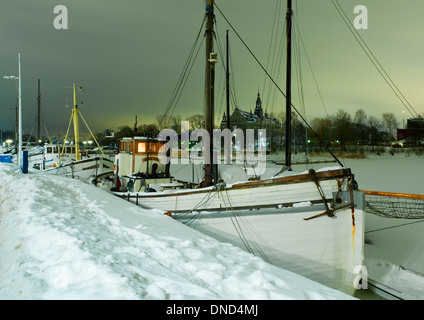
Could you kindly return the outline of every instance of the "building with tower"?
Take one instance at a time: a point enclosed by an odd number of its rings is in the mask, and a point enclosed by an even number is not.
[[[256,128],[260,126],[266,127],[272,124],[278,125],[282,124],[275,118],[269,117],[267,113],[263,111],[262,103],[259,91],[258,92],[254,112],[252,112],[252,108],[250,111],[246,111],[242,110],[237,106],[230,117],[230,121],[231,129],[238,128],[244,129],[251,128]],[[224,112],[220,125],[221,129],[226,128],[227,126],[227,117]]]

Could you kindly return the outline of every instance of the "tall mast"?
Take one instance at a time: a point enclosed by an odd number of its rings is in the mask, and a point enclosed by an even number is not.
[[[20,168],[23,162],[22,156],[23,144],[23,137],[22,116],[22,88],[21,61],[21,56],[19,52],[18,55],[18,81],[19,101],[18,106],[19,104],[18,121],[18,167]]]
[[[229,82],[230,75],[229,68],[229,42],[228,29],[226,32],[226,108],[227,118],[226,116],[227,123],[226,121],[227,126],[226,127],[231,130],[230,119],[230,101]]]
[[[78,106],[76,100],[76,91],[75,82],[73,85],[73,95],[74,107],[72,111],[73,122],[74,126],[74,135],[75,147],[75,151],[76,161],[79,161],[80,159],[79,142],[79,135],[78,116]]]
[[[285,165],[289,170],[291,167],[291,114],[291,61],[292,63],[291,50],[292,22],[292,17],[293,13],[292,6],[292,0],[288,0],[287,3],[286,30],[287,28],[287,58],[286,81],[286,137],[285,160]]]
[[[205,106],[204,110],[205,122],[205,128],[210,137],[210,149],[209,147],[210,162],[205,164],[204,168],[205,172],[205,182],[208,186],[213,184],[213,177],[217,177],[216,167],[213,163],[213,141],[212,141],[214,125],[214,76],[215,78],[214,70],[214,66],[216,62],[216,54],[213,53],[214,17],[214,13],[213,0],[206,0],[206,16],[207,20],[206,25],[206,59],[205,82]]]
[[[229,32],[227,29],[226,34],[226,115],[227,113],[226,122],[226,128],[231,131],[230,114],[230,92],[229,88],[230,84],[229,83],[230,79],[229,64]],[[232,150],[231,145],[231,139],[226,138],[228,139],[225,139],[225,144],[224,148],[226,156],[225,164],[231,164],[231,154]]]
[[[41,100],[40,83],[40,79],[38,79],[38,99],[37,97],[38,103],[38,114],[37,119],[38,125],[37,138],[39,142],[41,140],[40,131],[41,113]]]

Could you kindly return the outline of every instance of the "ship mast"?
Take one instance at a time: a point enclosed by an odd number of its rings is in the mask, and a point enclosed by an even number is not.
[[[75,82],[73,85],[73,95],[74,107],[72,111],[72,115],[74,127],[74,135],[75,151],[76,161],[80,161],[79,139],[79,135],[78,116],[78,106],[76,100],[76,93]]]
[[[206,160],[204,166],[205,174],[205,184],[209,186],[217,182],[217,164],[213,164],[213,140],[214,118],[214,84],[215,72],[214,67],[217,60],[217,55],[213,52],[214,20],[214,5],[213,0],[206,0],[206,16],[207,20],[206,25],[206,59],[205,82],[205,106],[204,110],[205,122],[205,128],[208,133],[210,138],[209,145],[209,164]]]
[[[230,117],[230,87],[229,80],[230,82],[229,61],[229,32],[227,29],[226,34],[226,112],[227,116],[226,121],[226,127],[230,132],[231,130]],[[225,164],[231,164],[231,154],[232,150],[231,145],[231,141],[230,139],[226,139],[226,143],[224,147],[225,149],[226,159]]]
[[[101,147],[79,111],[77,103],[76,94],[76,86],[74,82],[73,87],[73,100],[74,106],[72,110],[72,113],[67,132],[65,136],[64,143],[59,160],[60,164],[62,156],[65,151],[65,146],[69,131],[72,122],[73,122],[74,130],[75,155],[75,160],[77,161],[81,160],[81,157],[79,145],[79,116],[80,116],[87,128],[90,133],[92,138],[103,155],[105,156]],[[79,88],[82,90],[82,87]]]
[[[226,122],[226,127],[230,130],[231,130],[230,117],[230,101],[229,82],[230,78],[229,65],[229,40],[228,29],[226,32],[226,111],[227,115]]]
[[[292,137],[291,128],[291,67],[292,59],[291,54],[292,49],[291,48],[292,44],[291,40],[292,34],[292,18],[293,14],[292,5],[292,0],[288,0],[287,3],[286,30],[287,28],[287,56],[286,79],[286,138],[285,159],[285,163],[286,169],[291,170],[291,135]]]
[[[38,141],[41,141],[40,129],[41,117],[41,96],[40,83],[40,79],[38,79],[38,99],[37,97],[38,105],[38,111],[37,120],[38,126],[37,137]]]

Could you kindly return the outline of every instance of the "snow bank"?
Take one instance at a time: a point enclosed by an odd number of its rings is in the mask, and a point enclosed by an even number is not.
[[[261,259],[231,245],[219,242],[188,227],[157,211],[148,211],[109,194],[104,191],[76,180],[39,173],[21,174],[14,165],[0,164],[0,299],[183,299],[354,299],[349,296],[282,269],[269,265]]]

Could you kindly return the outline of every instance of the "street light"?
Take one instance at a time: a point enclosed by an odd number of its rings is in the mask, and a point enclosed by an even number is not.
[[[19,86],[18,84],[19,90],[19,96],[18,121],[18,167],[21,167],[22,161],[22,140],[23,142],[22,135],[22,101],[21,80],[21,62],[20,53],[18,53],[18,76],[3,76],[3,79],[10,80],[18,80]]]

